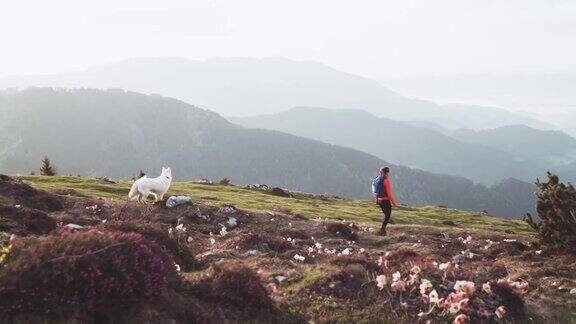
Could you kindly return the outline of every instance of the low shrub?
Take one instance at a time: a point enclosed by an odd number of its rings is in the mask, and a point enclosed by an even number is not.
[[[254,271],[238,262],[223,262],[214,264],[209,269],[207,278],[198,285],[203,288],[201,292],[215,300],[239,307],[248,315],[252,315],[273,310],[274,304],[264,286],[262,285],[258,276]]]
[[[174,262],[158,245],[143,238],[141,234],[131,233],[89,231],[42,238],[35,242],[24,246],[15,245],[0,272],[0,313],[3,317],[21,314],[61,318],[72,313],[102,314],[160,294],[176,276]]]
[[[227,186],[231,184],[231,180],[228,178],[222,178],[219,182],[220,185]]]
[[[98,227],[107,230],[124,232],[127,233],[132,232],[140,234],[145,238],[159,245],[174,257],[176,263],[185,271],[197,268],[198,266],[193,253],[185,244],[185,240],[181,243],[173,236],[169,234],[167,229],[158,224],[140,220],[136,220],[132,221],[108,221]]]

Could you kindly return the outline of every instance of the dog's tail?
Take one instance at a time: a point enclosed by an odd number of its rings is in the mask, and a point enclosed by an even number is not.
[[[138,189],[138,185],[135,183],[134,183],[129,192],[128,195],[129,200],[135,200],[139,194]]]

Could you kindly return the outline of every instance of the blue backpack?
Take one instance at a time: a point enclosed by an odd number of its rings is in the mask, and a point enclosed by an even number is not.
[[[387,197],[387,195],[383,187],[383,178],[380,176],[378,176],[374,178],[372,182],[372,192],[374,196],[378,198]]]

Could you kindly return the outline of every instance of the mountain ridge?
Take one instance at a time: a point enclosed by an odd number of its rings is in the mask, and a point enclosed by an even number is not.
[[[507,178],[516,178],[526,181],[546,173],[544,161],[520,160],[518,156],[499,147],[461,141],[455,136],[405,122],[379,117],[361,110],[349,110],[312,107],[296,107],[280,113],[240,118],[228,118],[233,122],[249,127],[273,129],[338,145],[354,148],[374,155],[394,163],[410,166],[432,172],[462,176],[484,184],[491,185]]]
[[[179,100],[118,90],[107,91],[90,89],[56,90],[49,88],[32,88],[25,91],[0,94],[0,137],[7,143],[13,143],[0,156],[0,169],[8,173],[28,173],[36,168],[43,155],[48,155],[64,173],[126,178],[142,169],[153,174],[168,162],[172,167],[176,179],[218,178],[227,177],[240,184],[260,183],[317,193],[328,193],[353,197],[369,197],[371,180],[382,165],[387,164],[392,167],[396,193],[402,202],[417,205],[440,205],[469,210],[488,210],[499,216],[518,217],[526,211],[515,202],[508,201],[489,188],[464,178],[435,174],[387,163],[374,156],[356,150],[324,143],[275,131],[248,129],[231,123],[214,112],[194,107]]]
[[[469,127],[480,129],[509,124],[518,121],[539,128],[550,127],[534,119],[514,114],[499,108],[485,109],[479,106],[459,105],[460,109],[454,109],[424,100],[405,97],[387,88],[374,79],[336,70],[324,64],[311,61],[297,61],[281,58],[219,58],[203,61],[196,61],[183,58],[138,58],[105,64],[84,71],[52,75],[0,78],[0,88],[35,86],[83,87],[96,88],[120,88],[149,94],[154,93],[176,98],[205,107],[227,116],[239,115],[243,116],[277,112],[296,106],[316,106],[332,108],[347,108],[367,110],[380,116],[407,121],[423,121],[436,123],[450,129]],[[474,119],[469,118],[470,114],[476,115]]]

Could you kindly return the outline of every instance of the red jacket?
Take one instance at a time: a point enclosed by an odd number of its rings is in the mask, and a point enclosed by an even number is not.
[[[397,204],[391,189],[391,181],[388,179],[390,178],[387,178],[382,181],[384,191],[386,194],[386,196],[378,199],[383,200],[390,200],[390,202],[394,205],[396,205]]]

